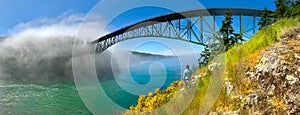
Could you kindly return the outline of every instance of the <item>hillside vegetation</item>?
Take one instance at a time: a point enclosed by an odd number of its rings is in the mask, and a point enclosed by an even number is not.
[[[291,104],[289,100],[284,99],[288,90],[293,86],[286,87],[287,83],[293,79],[298,82],[292,85],[298,85],[300,82],[295,80],[300,78],[300,72],[296,73],[295,67],[289,67],[300,63],[287,61],[285,62],[281,60],[288,59],[292,60],[300,53],[297,44],[300,40],[299,38],[300,30],[299,32],[300,22],[299,18],[292,18],[290,19],[283,19],[272,25],[261,30],[247,42],[243,44],[235,46],[226,52],[226,74],[224,78],[222,92],[221,92],[217,101],[211,110],[211,111],[224,112],[230,111],[234,113],[254,114],[255,113],[261,114],[280,113],[289,113],[300,112],[300,107],[295,101]],[[284,66],[297,74],[291,74],[281,69]],[[299,95],[299,93],[291,91],[294,95]],[[292,106],[296,110],[290,110]],[[289,54],[281,52],[288,51]],[[272,59],[279,57],[282,59]],[[281,74],[277,76],[274,74]],[[187,110],[187,112],[191,110]]]
[[[263,78],[269,78],[274,76],[266,73],[258,75],[260,73],[255,69],[264,69],[264,67],[259,67],[259,65],[266,66],[259,63],[270,63],[271,67],[275,68],[281,64],[272,65],[272,62],[265,62],[270,60],[264,58],[270,58],[270,52],[274,52],[278,51],[278,43],[282,46],[291,45],[290,43],[295,43],[289,47],[295,50],[289,50],[286,46],[283,50],[290,51],[291,54],[295,54],[295,56],[299,56],[299,47],[296,47],[300,40],[300,22],[299,18],[291,18],[289,19],[283,19],[268,27],[262,29],[247,42],[243,44],[236,45],[226,52],[226,66],[222,89],[217,101],[209,111],[212,113],[221,113],[234,114],[241,113],[248,114],[261,113],[259,114],[276,113],[280,112],[284,113],[293,107],[296,108],[286,113],[300,112],[299,100],[292,103],[288,100],[284,100],[286,94],[289,87],[284,91],[282,90],[277,92],[273,91],[275,93],[271,95],[267,95],[263,92],[270,92],[270,87],[276,87],[272,90],[282,89],[280,85],[284,85],[292,79],[296,80],[293,85],[299,85],[300,73],[300,69],[298,66],[298,73],[286,79],[287,73],[281,70],[277,70],[277,74],[282,73],[281,78],[276,77],[272,79],[267,80]],[[198,113],[202,103],[201,98],[196,96],[194,100],[189,107],[183,114],[196,114]],[[286,58],[285,56],[291,56],[288,58],[295,59],[294,55],[283,55],[278,54],[279,57]],[[299,95],[300,93],[294,92],[292,90],[288,93],[295,95]],[[261,76],[260,80],[252,78],[250,76]],[[269,50],[274,49],[267,53],[265,50]],[[269,70],[270,74],[274,70]],[[206,92],[196,92],[201,94]],[[290,64],[299,64],[295,62]],[[277,87],[274,85],[277,81]],[[200,70],[202,70],[208,67],[205,67]],[[266,107],[270,107],[267,110]],[[296,98],[300,98],[300,97],[293,97]]]
[[[275,0],[276,12],[270,13],[266,8],[262,15],[259,23],[260,29],[249,41],[243,43],[242,35],[235,33],[231,25],[232,24],[231,11],[227,11],[225,18],[222,22],[222,26],[219,32],[221,41],[224,41],[224,46],[219,47],[212,44],[206,45],[205,49],[200,56],[201,62],[199,63],[200,67],[194,74],[194,80],[188,88],[184,88],[181,81],[176,81],[169,87],[165,90],[157,90],[153,93],[149,92],[148,96],[143,95],[139,97],[137,105],[131,107],[125,114],[181,114],[186,115],[203,113],[216,114],[295,114],[300,113],[300,47],[300,12],[299,8],[300,0],[291,1],[287,0]],[[224,51],[214,53],[223,47]]]
[[[222,78],[222,89],[219,95],[214,95],[218,97],[215,104],[209,109],[210,113],[256,113],[266,113],[279,112],[283,113],[289,109],[295,108],[295,105],[288,106],[288,100],[284,100],[286,91],[279,92],[274,90],[274,94],[268,95],[262,92],[266,92],[271,88],[264,88],[264,85],[269,83],[259,83],[264,78],[258,79],[251,78],[250,76],[257,76],[256,70],[259,63],[262,63],[265,51],[276,46],[276,44],[286,41],[286,42],[299,43],[299,39],[293,39],[299,37],[297,27],[300,28],[300,18],[290,18],[288,19],[282,19],[270,26],[263,28],[248,41],[242,44],[235,45],[225,53],[218,55],[221,57],[225,55],[225,74],[219,74],[219,77]],[[170,100],[171,100],[175,93],[182,93],[182,91],[178,90],[181,82],[177,81],[165,90],[157,90],[153,93],[149,93],[148,96],[143,95],[139,97],[137,105],[130,108],[130,112],[142,112],[151,113],[152,110],[161,106]],[[213,62],[209,62],[207,65],[198,70],[196,74],[201,77],[197,81],[197,89],[192,101],[182,114],[198,114],[200,108],[206,103],[202,103],[208,88],[210,82],[212,78],[212,67]],[[279,80],[278,82],[287,82],[292,79],[299,79],[299,73],[286,79],[284,75],[284,79]],[[298,112],[300,107],[296,105],[296,109],[291,110],[289,113]],[[259,109],[260,106],[269,106],[268,112],[265,108]],[[274,76],[268,75],[259,75],[267,78]],[[273,89],[280,89],[280,86],[276,87]],[[300,92],[293,95],[300,95]],[[299,80],[295,83],[299,85]],[[278,50],[274,50],[270,52],[275,52]],[[214,71],[219,71],[216,68]],[[262,102],[259,104],[256,102]],[[296,55],[300,56],[300,54]]]

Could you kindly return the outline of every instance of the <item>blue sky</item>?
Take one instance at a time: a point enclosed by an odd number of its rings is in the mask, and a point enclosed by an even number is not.
[[[54,34],[61,35],[77,35],[77,30],[80,25],[80,23],[89,12],[100,0],[21,0],[0,0],[0,36],[7,36],[16,34],[25,35],[32,34],[40,36],[53,36]],[[107,33],[148,18],[168,13],[171,11],[159,8],[139,8],[130,10],[122,14],[112,21],[108,28]],[[269,9],[274,10],[275,8],[273,0],[199,0],[202,5],[207,8],[218,7],[227,7],[250,8],[263,9],[265,6]],[[87,34],[93,33],[98,33],[97,28],[99,27],[93,27],[93,25],[102,25],[94,23],[103,23],[99,20],[95,20],[89,23],[93,29],[89,30]],[[150,49],[149,53],[150,52],[158,53],[158,50],[164,49],[162,52],[168,52],[164,48],[157,44],[156,47],[152,47],[150,48],[144,47],[144,49]],[[113,9],[118,7],[117,0],[110,0],[116,6],[111,6],[112,10]],[[201,51],[202,47],[200,47],[193,45],[193,46],[197,51]],[[141,46],[140,51],[145,51]],[[111,9],[107,9],[108,12]]]
[[[68,14],[76,13],[80,13],[87,14],[91,8],[101,0],[21,0],[23,1],[17,0],[0,0],[0,35],[7,35],[8,30],[12,28],[18,24],[23,22],[24,23],[38,18],[49,17],[55,17],[60,15],[64,13],[70,13]],[[198,0],[206,7],[238,7],[257,8],[261,9],[267,7],[270,9],[275,9],[275,6],[273,4],[274,0]],[[133,11],[134,15],[129,13],[127,15],[131,15],[130,18],[124,18],[122,19],[133,20],[127,23],[134,23],[134,19],[141,20],[141,18],[145,18],[143,13],[143,9],[138,9],[141,11]],[[149,15],[155,16],[160,13],[164,13],[164,11],[159,11],[159,10]],[[122,26],[126,25],[125,22]],[[114,26],[119,26],[118,24]],[[129,17],[125,16],[123,17]]]
[[[5,35],[8,30],[9,29],[22,22],[27,22],[33,20],[37,18],[48,17],[55,17],[62,14],[67,12],[72,13],[87,13],[93,6],[99,2],[99,0],[47,0],[0,0],[0,35]]]

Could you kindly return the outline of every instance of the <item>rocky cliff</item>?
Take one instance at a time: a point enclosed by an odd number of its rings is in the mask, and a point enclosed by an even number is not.
[[[251,109],[253,113],[265,114],[276,113],[280,113],[284,114],[291,113],[300,113],[300,60],[300,27],[289,30],[287,33],[283,34],[277,43],[261,52],[261,58],[259,62],[256,66],[245,74],[254,82],[258,83],[257,89],[253,92],[250,100],[254,102]]]

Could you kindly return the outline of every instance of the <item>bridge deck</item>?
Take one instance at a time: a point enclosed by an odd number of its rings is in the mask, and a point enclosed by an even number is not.
[[[233,16],[260,16],[263,11],[263,10],[256,9],[242,8],[211,8],[207,9],[199,9],[186,11],[175,13],[168,14],[152,18],[136,23],[120,29],[116,31],[101,37],[98,39],[92,42],[93,43],[97,43],[103,40],[105,40],[121,34],[126,32],[127,31],[135,30],[135,29],[148,26],[149,25],[157,24],[157,23],[170,21],[175,20],[183,19],[188,18],[202,16],[220,16],[225,15],[227,10],[231,10]],[[268,12],[273,12],[271,11],[270,11]]]

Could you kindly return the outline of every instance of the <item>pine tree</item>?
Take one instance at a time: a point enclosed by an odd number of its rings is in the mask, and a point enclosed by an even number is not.
[[[289,12],[290,14],[289,9],[290,11],[288,4],[289,3],[291,2],[284,0],[276,0],[275,3],[276,9],[275,13],[275,17],[276,19],[280,19],[285,17],[289,17],[290,16]]]
[[[200,55],[200,58],[198,59],[200,68],[201,67],[204,66],[216,56],[219,54],[224,52],[225,51],[226,51],[236,44],[242,41],[244,41],[241,34],[234,33],[234,30],[232,26],[233,20],[232,15],[232,11],[228,10],[226,13],[225,19],[222,21],[222,25],[218,33],[220,35],[216,36],[213,36],[213,39],[217,39],[217,40],[209,44],[206,44],[204,50]]]
[[[269,26],[272,22],[272,19],[270,18],[270,14],[268,9],[265,7],[263,13],[261,15],[260,21],[258,23],[259,27],[260,25],[259,29],[261,29],[261,28]]]
[[[234,45],[240,42],[244,41],[243,36],[242,34],[233,33],[234,37],[233,38],[233,45]]]
[[[226,51],[232,47],[234,45],[240,42],[241,41],[243,41],[242,36],[242,35],[235,33],[234,34],[234,30],[232,26],[233,21],[232,14],[232,10],[231,12],[230,10],[226,12],[226,15],[224,20],[222,21],[222,25],[220,31],[219,29],[219,33],[223,42],[225,48],[225,52]]]
[[[199,64],[199,67],[202,67],[206,65],[210,60],[210,54],[211,52],[209,47],[207,46],[209,45],[205,45],[204,51],[201,52],[200,57],[198,60]]]
[[[300,0],[295,0],[292,4],[291,14],[292,13],[291,15],[294,16],[299,16],[300,14]]]
[[[213,39],[217,39],[213,42],[205,45],[204,49],[205,50],[201,52],[200,57],[198,60],[199,62],[199,67],[202,67],[208,64],[209,60],[210,61],[219,54],[225,52],[223,51],[223,47],[222,42],[221,44],[219,40],[220,38],[218,36],[214,36]]]
[[[221,36],[223,39],[224,44],[226,51],[229,49],[231,42],[232,36],[230,35],[232,35],[234,31],[232,26],[230,25],[234,22],[231,21],[233,20],[232,16],[232,12],[230,10],[226,12],[226,14],[225,18],[222,22],[222,24],[221,28],[219,32],[221,35]]]

